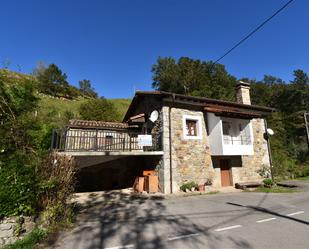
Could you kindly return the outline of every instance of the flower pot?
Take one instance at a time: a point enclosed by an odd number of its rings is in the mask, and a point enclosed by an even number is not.
[[[205,185],[199,185],[199,192],[205,192]]]

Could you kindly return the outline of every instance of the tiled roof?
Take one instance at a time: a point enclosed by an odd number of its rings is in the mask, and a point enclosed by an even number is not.
[[[73,128],[100,128],[104,129],[108,128],[113,129],[126,129],[130,127],[127,123],[113,122],[95,121],[84,120],[80,120],[72,119],[74,120],[70,120],[69,123],[68,127]]]

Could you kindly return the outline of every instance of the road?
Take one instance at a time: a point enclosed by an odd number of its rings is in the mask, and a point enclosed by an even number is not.
[[[70,249],[107,248],[111,249],[132,248],[254,248],[309,248],[309,192],[279,194],[251,193],[246,192],[211,195],[205,195],[186,197],[171,197],[166,199],[159,196],[155,197],[136,197],[115,191],[94,194],[88,204],[89,209],[85,209],[78,216],[77,224],[75,228],[60,235],[53,248]]]

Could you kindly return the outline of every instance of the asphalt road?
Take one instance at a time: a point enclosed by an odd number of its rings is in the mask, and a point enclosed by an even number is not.
[[[111,249],[122,248],[245,248],[309,248],[309,192],[282,194],[248,193],[237,193],[183,197],[163,199],[159,197],[147,198],[135,198],[127,194],[120,193],[116,192],[101,193],[100,198],[94,195],[87,205],[91,206],[80,214],[75,228],[60,235],[53,248],[69,249],[107,248]]]

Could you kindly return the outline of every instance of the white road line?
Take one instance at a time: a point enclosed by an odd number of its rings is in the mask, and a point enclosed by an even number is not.
[[[287,216],[292,216],[304,213],[304,211],[298,211],[298,212],[287,214]]]
[[[257,223],[261,223],[266,222],[273,220],[276,220],[276,218],[267,218],[269,219],[265,219],[256,221]]]
[[[103,249],[123,249],[128,248],[132,248],[136,245],[130,244],[122,246],[111,247],[105,248]]]
[[[233,226],[232,226],[221,228],[214,230],[218,232],[232,229],[242,227],[241,225],[235,225]]]
[[[181,239],[192,237],[201,235],[198,233],[194,233],[196,234],[192,234],[177,236],[168,238],[167,240],[170,241]]]

